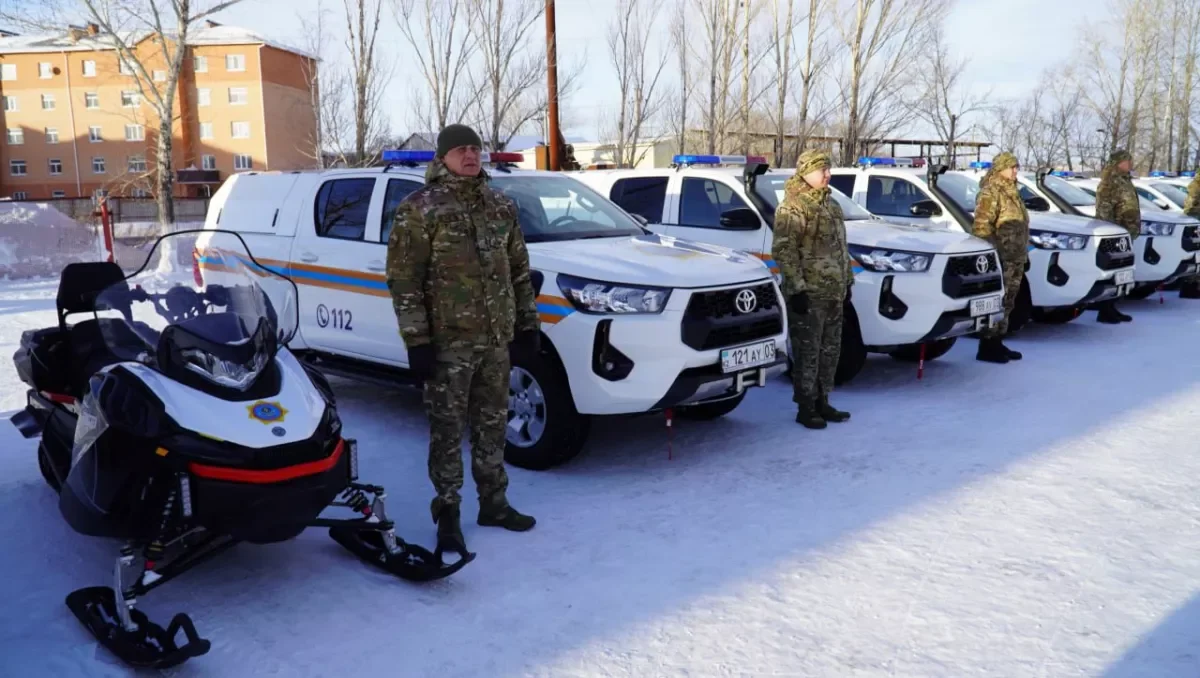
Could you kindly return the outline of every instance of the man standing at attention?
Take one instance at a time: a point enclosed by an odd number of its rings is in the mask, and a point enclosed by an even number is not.
[[[798,160],[795,174],[786,181],[784,197],[776,211],[772,255],[783,277],[782,288],[787,303],[793,365],[793,399],[797,404],[796,422],[813,429],[825,428],[827,421],[844,422],[851,416],[830,406],[827,398],[834,388],[834,378],[840,356],[844,301],[848,301],[853,280],[842,210],[832,198],[829,187],[831,159],[828,153],[807,150]]]
[[[469,423],[473,475],[479,498],[478,524],[523,532],[533,527],[535,520],[512,509],[506,498],[508,480],[504,465],[511,344],[518,344],[535,352],[540,350],[539,324],[526,247],[513,202],[488,186],[488,174],[481,168],[481,139],[473,129],[453,123],[438,133],[436,156],[427,169],[425,185],[407,196],[397,209],[387,249],[387,281],[412,372],[424,381],[424,400],[430,422],[429,475],[436,492],[430,508],[438,530],[438,550],[467,553],[460,525],[460,490],[463,484],[462,433]]]
[[[1197,173],[1190,182],[1187,191],[1187,196],[1183,209],[1186,215],[1200,220],[1200,173]],[[1195,299],[1200,297],[1200,276],[1184,279],[1180,289],[1180,298]]]
[[[1016,182],[1019,164],[1013,153],[1004,152],[994,157],[992,166],[982,180],[974,214],[973,235],[987,241],[996,249],[1003,274],[1005,290],[1003,302],[1004,317],[997,325],[981,332],[977,360],[1002,364],[1023,358],[1022,354],[1007,347],[1003,343],[1022,283],[1028,255],[1028,244],[1030,235],[1029,216]]]
[[[1118,150],[1111,155],[1109,162],[1102,170],[1101,179],[1096,191],[1096,218],[1125,228],[1134,242],[1141,234],[1141,215],[1139,199],[1131,180],[1132,158],[1126,150]],[[1113,324],[1131,321],[1132,317],[1117,310],[1115,299],[1099,304],[1098,322]]]

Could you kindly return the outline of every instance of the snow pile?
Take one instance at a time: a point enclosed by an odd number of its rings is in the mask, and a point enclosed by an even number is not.
[[[99,227],[77,221],[48,203],[0,203],[0,279],[14,280],[57,276],[67,263],[94,260],[103,254],[103,241]]]

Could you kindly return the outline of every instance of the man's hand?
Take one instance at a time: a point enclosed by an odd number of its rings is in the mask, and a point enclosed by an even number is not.
[[[788,308],[795,313],[799,315],[806,315],[809,309],[809,299],[806,291],[791,295],[788,299]]]
[[[511,345],[512,348],[522,348],[530,351],[534,353],[539,353],[541,349],[540,334],[539,330],[524,330],[517,332]]]
[[[436,352],[433,344],[422,344],[408,348],[408,357],[410,370],[422,380],[428,380],[433,374],[436,361]]]

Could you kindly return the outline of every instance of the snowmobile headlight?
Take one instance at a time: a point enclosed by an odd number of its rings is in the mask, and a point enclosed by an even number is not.
[[[848,249],[850,254],[864,269],[876,272],[926,272],[929,268],[932,257],[926,253],[892,250],[852,245]]]
[[[1041,230],[1030,230],[1030,242],[1035,246],[1041,249],[1054,250],[1080,250],[1086,248],[1088,241],[1088,236]]]
[[[579,310],[586,313],[603,314],[657,314],[663,311],[671,293],[671,289],[628,285],[590,280],[562,274],[557,275],[557,284],[569,302]]]
[[[1148,221],[1143,220],[1141,223],[1140,235],[1161,236],[1169,236],[1173,235],[1175,228],[1175,224],[1171,223]]]
[[[257,351],[248,363],[243,363],[222,359],[210,353],[195,348],[182,350],[180,354],[184,361],[187,369],[223,386],[244,390],[261,374],[268,361],[268,357],[265,351]]]

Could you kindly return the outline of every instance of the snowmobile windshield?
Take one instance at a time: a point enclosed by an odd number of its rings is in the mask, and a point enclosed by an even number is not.
[[[225,389],[244,390],[250,387],[274,357],[278,347],[292,340],[298,328],[297,289],[291,280],[254,259],[240,236],[228,231],[180,231],[160,238],[151,247],[141,267],[120,282],[98,293],[95,306],[106,348],[120,360],[133,360],[152,366],[174,378],[194,383],[198,378]]]

